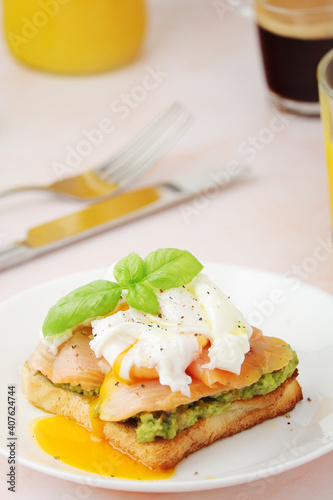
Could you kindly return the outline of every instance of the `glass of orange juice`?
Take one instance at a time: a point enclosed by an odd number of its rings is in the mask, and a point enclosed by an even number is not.
[[[145,34],[146,20],[145,0],[3,0],[3,12],[4,34],[11,51],[18,60],[33,68],[50,72],[70,75],[89,74],[107,71],[118,67],[134,59],[140,51]]]
[[[328,178],[330,201],[332,228],[333,226],[333,48],[322,58],[318,66],[317,73],[321,114],[323,125],[325,146],[328,174]]]

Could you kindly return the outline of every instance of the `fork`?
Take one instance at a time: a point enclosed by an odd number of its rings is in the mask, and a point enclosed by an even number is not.
[[[175,103],[157,118],[111,158],[106,163],[79,175],[68,177],[48,185],[26,185],[16,187],[0,192],[0,198],[26,191],[49,191],[55,194],[82,200],[99,200],[121,190],[159,160],[177,141],[193,121],[193,117],[181,103]]]

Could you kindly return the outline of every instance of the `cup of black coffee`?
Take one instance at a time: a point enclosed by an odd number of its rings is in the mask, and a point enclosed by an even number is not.
[[[265,76],[271,101],[282,110],[305,115],[319,115],[320,111],[316,73],[316,69],[320,60],[327,51],[333,48],[333,0],[255,0],[255,15],[259,38]]]

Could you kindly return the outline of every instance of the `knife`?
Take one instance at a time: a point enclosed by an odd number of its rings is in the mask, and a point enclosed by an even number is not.
[[[126,192],[88,206],[87,208],[28,230],[26,238],[22,241],[8,243],[0,247],[0,271],[36,257],[44,253],[112,228],[187,200],[201,194],[208,200],[212,197],[217,190],[243,177],[249,170],[245,167],[239,165],[230,169],[223,169],[192,173],[152,186]],[[188,212],[184,207],[184,217],[188,217],[200,209],[189,207]]]

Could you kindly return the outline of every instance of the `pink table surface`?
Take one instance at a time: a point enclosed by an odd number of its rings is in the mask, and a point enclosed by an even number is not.
[[[1,189],[21,183],[40,183],[58,179],[60,163],[71,173],[78,173],[106,159],[157,114],[176,100],[184,103],[196,117],[194,124],[182,139],[158,165],[136,182],[135,186],[142,186],[195,170],[218,168],[232,161],[249,165],[252,173],[251,179],[209,199],[202,197],[185,205],[192,210],[190,218],[184,216],[184,207],[175,207],[59,250],[1,273],[0,301],[35,285],[65,275],[104,266],[134,250],[143,256],[156,248],[173,246],[190,250],[201,260],[243,265],[283,274],[293,272],[305,282],[333,293],[333,252],[328,200],[327,180],[320,119],[295,117],[277,112],[267,99],[254,26],[232,9],[224,9],[225,2],[194,0],[149,0],[149,30],[143,55],[132,64],[112,73],[83,78],[57,77],[32,71],[16,63],[9,54],[2,39],[0,43],[0,76],[1,88],[0,111],[0,171]],[[262,484],[247,484],[205,492],[207,500],[221,498],[238,500],[300,498],[304,500],[333,498],[332,452],[312,462],[274,477]],[[81,203],[35,193],[0,201],[0,242],[4,243],[24,237],[27,228],[78,209]],[[0,457],[0,498],[64,500],[83,498],[77,484],[52,478],[20,465],[16,494],[9,493],[6,488],[7,459]],[[103,119],[113,120],[114,130],[109,134],[71,169],[65,166],[69,147],[75,150],[88,132],[97,127]],[[91,488],[84,498],[97,500],[147,498],[200,499],[203,493],[144,494],[110,491]],[[136,87],[143,87],[147,73],[154,74],[156,85],[140,94]],[[117,107],[125,94],[132,96],[126,112],[120,113]],[[315,259],[320,247],[322,259]]]

